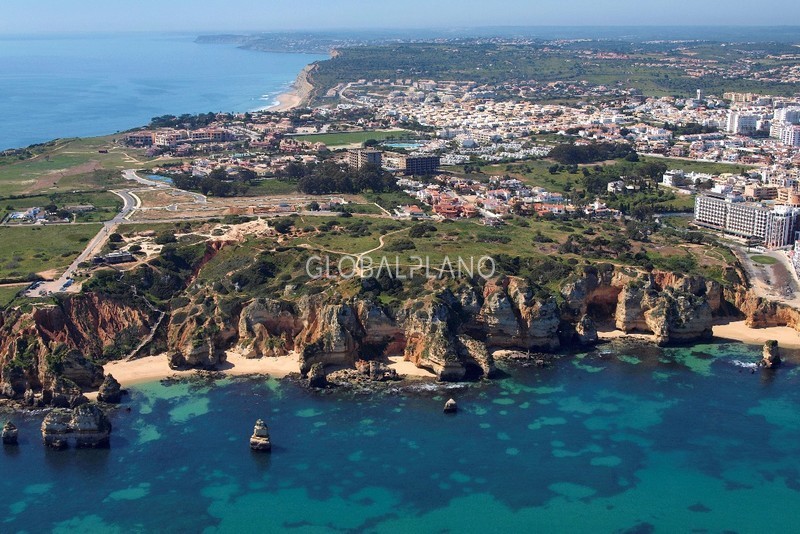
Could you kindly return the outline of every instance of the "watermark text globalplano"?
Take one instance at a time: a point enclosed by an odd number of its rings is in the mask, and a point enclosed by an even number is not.
[[[358,278],[363,279],[387,277],[398,280],[412,280],[416,278],[437,279],[455,279],[480,277],[487,280],[493,277],[496,271],[496,264],[493,258],[486,256],[478,257],[452,257],[446,256],[440,260],[435,260],[427,256],[412,256],[402,259],[398,256],[374,258],[369,256],[344,255],[334,258],[328,255],[322,256],[313,255],[306,262],[306,273],[312,280],[337,278],[344,279]]]

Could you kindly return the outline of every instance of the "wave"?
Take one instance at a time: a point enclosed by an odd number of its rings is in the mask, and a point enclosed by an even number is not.
[[[745,362],[738,360],[734,360],[730,363],[735,366],[750,369],[756,369],[758,366],[758,364],[753,362]]]

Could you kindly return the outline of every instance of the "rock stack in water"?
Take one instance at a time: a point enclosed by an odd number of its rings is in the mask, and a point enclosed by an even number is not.
[[[122,391],[120,383],[109,373],[105,378],[99,389],[97,401],[113,404],[117,404],[121,403]]]
[[[309,387],[318,388],[326,388],[328,385],[323,363],[314,363],[311,367],[308,373],[308,383]]]
[[[255,451],[266,452],[271,451],[271,444],[268,427],[263,420],[259,419],[255,425],[253,433],[250,439],[250,448]]]
[[[452,414],[456,413],[458,409],[457,404],[455,400],[451,398],[445,404],[443,411],[447,414]]]
[[[765,343],[763,349],[763,357],[760,365],[766,368],[775,368],[781,364],[781,358],[780,358],[778,342],[775,340],[770,340]]]
[[[45,417],[41,427],[43,440],[46,446],[57,449],[66,449],[71,443],[77,448],[108,448],[110,443],[111,424],[103,411],[95,405],[82,405],[72,410],[66,409],[54,409]]]
[[[18,445],[18,429],[13,423],[9,421],[3,426],[2,433],[2,441],[4,445]]]

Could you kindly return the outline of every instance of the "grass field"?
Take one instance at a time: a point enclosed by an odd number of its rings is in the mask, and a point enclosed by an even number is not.
[[[666,163],[669,169],[681,169],[687,172],[693,172],[715,174],[733,173],[740,174],[756,167],[745,165],[697,161],[671,158],[649,157],[641,157],[642,162]]]
[[[759,255],[755,255],[750,257],[752,261],[759,264],[768,266],[777,264],[778,260],[774,258],[767,256]]]
[[[0,280],[16,281],[26,279],[31,273],[38,273],[54,269],[59,270],[66,268],[69,264],[84,248],[86,244],[99,230],[102,225],[96,224],[72,225],[25,227],[0,227],[0,276]]]
[[[403,130],[397,130],[393,131],[344,132],[338,133],[304,135],[293,137],[299,141],[316,142],[321,142],[331,147],[352,145],[364,142],[368,140],[376,140],[380,141],[390,139],[398,139],[411,137],[415,137],[416,133]]]
[[[5,309],[17,296],[19,292],[25,289],[28,285],[15,285],[11,286],[0,286],[0,309]]]
[[[259,182],[255,185],[249,188],[247,194],[253,196],[283,195],[295,193],[297,192],[297,183],[295,182],[282,181],[277,179],[266,179]]]
[[[142,150],[122,148],[116,145],[114,136],[58,140],[46,147],[36,150],[35,156],[27,159],[20,159],[16,156],[7,156],[0,158],[0,198],[14,195],[92,189],[104,189],[124,182],[116,171],[146,164],[148,160]],[[95,171],[115,171],[110,174]]]

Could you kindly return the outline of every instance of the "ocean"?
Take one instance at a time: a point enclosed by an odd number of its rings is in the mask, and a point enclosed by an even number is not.
[[[271,53],[246,51],[231,45],[196,44],[194,35],[140,34],[90,35],[0,37],[0,114],[3,126],[0,130],[0,149],[23,147],[61,137],[83,137],[109,134],[147,124],[152,117],[168,114],[253,111],[275,103],[276,97],[290,87],[303,67],[326,56],[307,54]]]
[[[1,530],[5,532],[275,532],[533,532],[788,532],[800,530],[800,520],[792,506],[800,501],[800,353],[784,350],[786,365],[775,371],[753,370],[761,348],[737,344],[715,344],[665,349],[616,341],[591,353],[561,356],[549,369],[504,364],[505,378],[462,386],[393,387],[381,394],[308,391],[292,383],[263,378],[246,378],[141,384],[112,416],[114,429],[110,451],[48,451],[42,447],[38,428],[42,415],[15,418],[22,440],[18,448],[0,451]],[[272,454],[251,453],[247,441],[257,418],[263,418],[271,428]],[[448,397],[458,400],[460,412],[450,417],[441,411]]]

